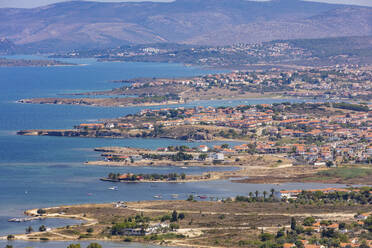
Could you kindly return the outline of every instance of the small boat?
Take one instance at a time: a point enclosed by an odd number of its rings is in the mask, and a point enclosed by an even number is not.
[[[177,199],[178,198],[178,194],[172,194],[172,198],[175,199]]]
[[[180,167],[183,169],[188,169],[188,167]]]
[[[112,186],[114,187],[110,187],[107,189],[117,191],[118,189],[118,187],[116,186]]]
[[[163,197],[160,195],[154,195],[153,197],[158,199]]]
[[[197,196],[201,199],[207,199],[207,196]]]
[[[94,194],[90,193],[87,193],[88,196],[92,196]]]

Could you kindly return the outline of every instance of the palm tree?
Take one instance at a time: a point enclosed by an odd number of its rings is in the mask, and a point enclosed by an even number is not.
[[[271,193],[271,197],[274,197],[275,189],[273,188],[272,187],[270,191]]]
[[[258,198],[259,192],[257,189],[255,192],[255,197]]]
[[[251,192],[249,192],[249,197],[252,198],[253,198],[253,193]]]
[[[32,232],[33,232],[33,228],[30,226],[26,228],[26,233],[28,234]]]
[[[264,199],[266,199],[267,191],[263,191],[263,195]]]

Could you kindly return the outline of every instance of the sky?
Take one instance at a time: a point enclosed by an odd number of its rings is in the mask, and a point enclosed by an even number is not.
[[[0,8],[8,7],[21,8],[30,8],[42,6],[58,2],[68,1],[66,0],[0,0]],[[372,7],[372,0],[312,0],[310,1],[334,3],[345,4],[353,4],[357,5],[370,6]],[[145,0],[124,0],[126,1],[120,0],[96,0],[94,1],[105,2],[140,2]],[[151,1],[158,2],[170,2],[173,0],[153,0]]]

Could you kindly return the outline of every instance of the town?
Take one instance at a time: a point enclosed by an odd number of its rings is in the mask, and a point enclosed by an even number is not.
[[[316,166],[327,166],[331,167],[343,164],[350,164],[371,163],[372,149],[372,131],[371,127],[372,113],[367,105],[358,105],[343,103],[302,103],[296,104],[283,103],[279,104],[264,104],[253,106],[222,107],[218,108],[204,107],[149,110],[144,110],[137,114],[102,123],[82,124],[76,127],[82,132],[97,132],[101,136],[100,131],[109,130],[111,136],[118,136],[123,129],[127,133],[132,133],[136,137],[174,137],[184,139],[198,139],[211,140],[216,139],[241,141],[242,144],[231,146],[202,146],[191,150],[184,149],[183,152],[199,152],[196,156],[181,160],[205,160],[209,157],[213,160],[224,160],[225,155],[232,155],[241,153],[258,154],[284,154],[298,163],[304,163]],[[159,151],[167,152],[169,148],[159,148]],[[199,157],[202,152],[207,153],[206,157]],[[195,127],[189,131],[189,127]]]
[[[323,101],[343,101],[357,103],[369,102],[372,98],[372,75],[370,66],[346,65],[340,66],[283,70],[279,69],[248,71],[239,71],[186,78],[170,79],[155,78],[124,80],[114,80],[119,84],[124,84],[123,86],[106,91],[98,91],[79,93],[75,93],[70,97],[54,97],[21,99],[17,102],[23,103],[44,104],[61,104],[126,107],[131,106],[146,106],[169,105],[191,103],[202,100],[227,100],[263,98],[304,99]]]

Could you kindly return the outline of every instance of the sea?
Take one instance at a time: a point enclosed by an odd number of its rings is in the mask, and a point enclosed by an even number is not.
[[[217,73],[223,71],[187,66],[179,64],[118,62],[99,62],[94,59],[62,59],[64,61],[73,63],[77,66],[35,67],[0,67],[0,236],[25,233],[25,227],[32,226],[35,230],[41,225],[55,227],[78,224],[78,220],[63,220],[59,219],[41,220],[22,223],[12,223],[7,220],[16,217],[24,217],[23,213],[26,209],[85,203],[97,203],[123,201],[155,200],[154,195],[161,195],[163,199],[171,199],[172,194],[178,194],[180,199],[184,199],[191,194],[196,194],[222,198],[239,195],[246,195],[250,192],[267,190],[320,188],[345,185],[309,184],[292,183],[279,185],[261,184],[236,184],[226,180],[206,182],[178,183],[142,183],[120,184],[117,191],[108,190],[114,183],[98,181],[100,177],[106,176],[109,172],[122,173],[175,173],[198,174],[210,171],[226,170],[226,168],[212,167],[197,167],[177,168],[168,166],[156,167],[124,167],[120,168],[96,166],[87,166],[83,162],[100,159],[100,154],[94,151],[95,147],[112,146],[127,146],[152,149],[172,145],[181,145],[196,146],[202,144],[211,146],[223,142],[192,142],[164,139],[113,139],[17,136],[16,131],[26,129],[60,129],[71,128],[77,124],[97,121],[101,119],[114,118],[135,113],[147,107],[103,107],[60,105],[38,105],[17,103],[18,99],[37,97],[53,97],[62,94],[111,89],[120,86],[115,80],[150,77],[162,78],[185,77]],[[200,106],[234,106],[244,104],[255,104],[281,102],[299,102],[304,100],[298,99],[245,99],[241,100],[219,100],[192,102],[182,105],[173,105],[172,107],[183,106],[187,107]],[[0,241],[0,247],[10,244],[16,247],[62,248],[72,242],[46,242]],[[129,244],[103,242],[104,248],[129,247],[160,247],[138,244]],[[26,56],[18,55],[7,58],[46,59],[47,57],[39,55]],[[162,108],[165,106],[153,106],[150,108]]]

